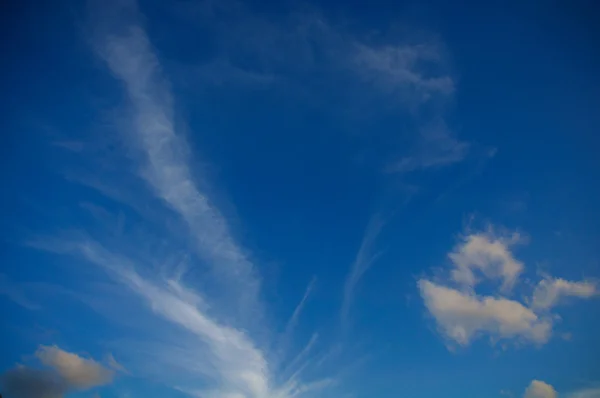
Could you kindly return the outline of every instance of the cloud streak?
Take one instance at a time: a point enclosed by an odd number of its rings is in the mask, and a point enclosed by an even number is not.
[[[205,193],[201,192],[196,184],[188,163],[188,148],[184,138],[178,133],[174,119],[173,96],[169,88],[169,83],[162,73],[159,61],[142,27],[136,24],[128,24],[115,31],[105,32],[103,36],[97,38],[97,51],[115,77],[123,83],[132,107],[133,139],[142,153],[143,163],[140,174],[160,198],[184,220],[188,227],[199,255],[211,266],[214,275],[236,295],[235,302],[241,313],[255,311],[259,304],[260,281],[252,263],[233,238],[226,220]]]
[[[350,312],[355,293],[356,288],[361,279],[364,275],[382,253],[373,253],[373,247],[383,227],[384,223],[379,214],[377,214],[370,219],[363,237],[359,250],[347,276],[345,281],[343,293],[343,298],[340,315],[343,329],[348,326]]]

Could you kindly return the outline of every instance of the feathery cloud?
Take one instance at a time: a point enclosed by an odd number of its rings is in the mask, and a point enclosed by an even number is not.
[[[426,101],[433,95],[451,95],[454,90],[454,83],[451,77],[443,73],[429,76],[425,74],[423,64],[438,64],[441,59],[440,51],[432,45],[401,45],[395,46],[389,45],[378,47],[368,46],[364,44],[356,44],[354,55],[355,64],[365,78],[371,80],[385,90],[391,90],[397,92],[401,89],[410,90],[419,102]]]
[[[351,307],[354,297],[356,287],[365,273],[373,264],[381,253],[373,253],[373,247],[379,235],[384,223],[380,215],[376,214],[370,218],[359,249],[353,264],[348,275],[345,280],[342,305],[340,314],[343,327],[347,326]]]
[[[199,254],[211,267],[218,280],[224,281],[235,296],[235,301],[240,313],[252,312],[258,307],[260,283],[253,264],[231,235],[228,224],[222,214],[205,193],[201,192],[196,184],[188,163],[186,141],[177,131],[174,115],[173,97],[168,82],[162,73],[160,63],[143,28],[138,23],[131,23],[111,31],[105,32],[97,38],[97,52],[106,62],[113,75],[123,83],[132,106],[133,140],[137,145],[144,159],[140,174],[162,200],[182,218],[187,225],[194,240]]]
[[[300,315],[310,294],[311,294],[313,290],[317,280],[317,278],[313,276],[310,281],[305,290],[304,294],[302,298],[296,307],[286,326],[286,335],[289,335],[296,326]]]
[[[27,298],[23,292],[14,281],[10,280],[5,274],[0,273],[0,296],[4,296],[15,303],[27,309],[32,310],[38,310],[42,307],[38,304],[33,302],[28,298]]]

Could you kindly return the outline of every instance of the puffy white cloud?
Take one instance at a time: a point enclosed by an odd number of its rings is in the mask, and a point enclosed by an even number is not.
[[[468,287],[474,287],[478,282],[474,271],[479,271],[488,279],[501,279],[503,283],[503,289],[510,289],[524,269],[523,263],[515,259],[509,247],[521,241],[520,235],[516,233],[508,237],[497,237],[490,233],[477,233],[465,236],[462,242],[448,255],[454,266],[451,274],[454,281]]]
[[[523,242],[523,237],[518,233],[500,236],[494,233],[491,226],[487,231],[472,233],[464,236],[459,244],[448,254],[451,264],[447,278],[435,283],[422,279],[418,282],[418,286],[426,307],[436,321],[441,332],[449,339],[461,345],[466,345],[478,336],[489,335],[493,341],[503,339],[513,339],[541,344],[545,343],[551,338],[554,315],[548,311],[566,297],[589,298],[599,294],[597,286],[594,282],[588,281],[575,282],[549,276],[539,282],[535,288],[531,299],[518,300],[505,297],[518,280],[525,268],[524,264],[515,258],[511,250],[511,246]],[[484,296],[477,294],[476,289],[482,281],[499,281],[498,290]]]
[[[556,390],[551,385],[539,380],[532,380],[532,381],[526,390],[523,398],[556,398],[557,394]]]
[[[533,294],[532,303],[532,307],[537,310],[544,310],[549,309],[558,304],[562,299],[567,297],[590,298],[600,293],[595,283],[588,281],[584,281],[574,282],[559,278],[546,278],[539,282]]]
[[[480,333],[485,333],[496,339],[518,338],[537,343],[544,343],[549,339],[552,327],[551,321],[545,318],[541,318],[528,308],[519,302],[503,298],[483,297],[436,284],[427,280],[419,280],[419,288],[423,299],[428,310],[435,319],[442,333],[449,339],[461,345],[466,345]]]

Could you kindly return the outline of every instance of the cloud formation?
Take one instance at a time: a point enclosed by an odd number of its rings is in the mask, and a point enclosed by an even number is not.
[[[438,168],[460,162],[466,158],[471,147],[469,143],[460,141],[451,133],[445,123],[441,122],[436,122],[420,128],[420,137],[412,151],[411,155],[402,158],[388,167],[388,172],[405,173],[411,172],[422,169],[429,169]]]
[[[557,394],[556,390],[550,385],[542,381],[537,380],[533,380],[527,388],[524,395],[524,398],[556,398]]]
[[[559,304],[565,299],[570,297],[579,298],[590,298],[600,294],[596,283],[589,281],[584,281],[574,282],[559,278],[548,277],[539,282],[533,293],[532,303],[532,307],[538,310],[547,310]]]
[[[32,310],[37,310],[42,309],[40,305],[31,301],[30,299],[25,296],[23,292],[14,281],[10,280],[5,274],[0,273],[0,296],[4,296],[15,303],[27,309]]]
[[[174,96],[154,49],[142,25],[135,4],[129,3],[108,18],[99,22],[94,37],[94,48],[111,73],[124,88],[129,104],[126,115],[131,128],[123,131],[126,141],[133,144],[136,173],[154,196],[167,217],[177,216],[186,228],[182,235],[190,237],[191,251],[185,253],[201,270],[211,286],[201,291],[192,290],[185,283],[184,273],[177,269],[174,277],[164,255],[157,256],[159,273],[148,262],[147,252],[148,241],[141,243],[130,235],[118,240],[92,238],[87,234],[77,234],[53,241],[36,244],[38,248],[77,257],[95,265],[111,277],[118,289],[134,296],[149,313],[153,327],[161,331],[160,341],[145,334],[139,338],[138,344],[146,344],[154,366],[162,369],[161,375],[172,387],[190,394],[205,397],[290,398],[317,391],[333,384],[333,379],[313,377],[304,382],[304,371],[310,358],[298,357],[297,367],[292,375],[284,377],[269,359],[268,344],[259,345],[251,327],[264,315],[260,295],[261,283],[258,272],[241,246],[237,243],[223,214],[197,181],[198,176],[192,170],[188,147],[175,117]],[[293,329],[312,287],[312,282],[290,321]],[[160,245],[170,248],[180,242],[166,234],[159,239]],[[113,368],[121,367],[109,360]]]
[[[491,232],[466,235],[463,240],[448,256],[452,262],[454,268],[451,272],[451,276],[454,282],[472,289],[478,282],[475,271],[479,271],[486,279],[500,279],[502,283],[502,288],[506,290],[512,287],[524,268],[523,264],[514,258],[510,250],[511,246],[522,241],[521,236],[517,233],[507,237],[497,237]]]
[[[392,173],[407,173],[421,170],[436,169],[463,161],[471,151],[472,145],[458,139],[447,123],[444,109],[456,90],[456,82],[451,74],[442,44],[433,40],[408,41],[389,32],[377,31],[367,35],[358,35],[328,18],[323,13],[308,6],[281,14],[275,19],[247,7],[243,2],[228,0],[219,2],[203,2],[181,6],[179,14],[187,21],[207,27],[217,38],[217,54],[214,59],[193,68],[205,83],[218,85],[229,84],[254,87],[260,85],[272,88],[279,84],[289,93],[291,87],[296,87],[304,95],[317,88],[309,97],[323,97],[323,83],[313,87],[315,76],[322,82],[343,84],[342,92],[350,89],[358,91],[342,98],[336,96],[336,103],[352,101],[356,98],[376,98],[386,106],[406,113],[415,124],[412,146],[400,156],[396,153],[386,161],[385,170]],[[329,91],[336,92],[338,88]]]
[[[502,298],[489,297],[481,297],[450,288],[438,285],[426,280],[420,280],[419,285],[420,292],[427,309],[435,319],[445,336],[461,345],[466,345],[479,334],[485,333],[495,340],[517,338],[536,343],[545,343],[550,337],[552,324],[549,319],[540,317],[519,302]]]
[[[170,84],[162,74],[160,63],[142,26],[136,23],[124,23],[124,27],[101,33],[97,38],[97,51],[100,57],[105,60],[111,72],[124,86],[132,107],[131,122],[134,131],[131,137],[137,146],[143,159],[139,174],[149,185],[157,196],[176,212],[187,225],[199,255],[209,264],[218,282],[228,286],[229,298],[235,301],[231,306],[239,309],[237,316],[255,311],[259,304],[260,281],[252,263],[233,238],[226,220],[207,195],[200,190],[196,184],[189,165],[187,144],[181,134],[177,133],[174,117],[173,96],[169,88]],[[118,15],[113,17],[117,22],[122,16]]]
[[[492,343],[502,340],[513,340],[538,344],[544,344],[551,338],[554,315],[548,312],[561,298],[568,297],[590,298],[597,294],[595,285],[590,282],[572,282],[561,279],[548,277],[540,282],[534,290],[532,299],[520,301],[505,296],[510,292],[525,269],[524,264],[513,256],[511,249],[515,244],[524,242],[523,237],[518,233],[499,235],[491,228],[484,232],[475,232],[465,235],[448,255],[451,263],[447,278],[441,278],[441,282],[433,282],[427,279],[420,279],[417,284],[426,309],[435,321],[441,334],[450,342],[465,346],[478,337],[488,336]],[[476,289],[483,280],[495,287],[491,295],[478,295]]]
[[[65,351],[56,346],[40,346],[35,354],[36,358],[49,369],[36,369],[20,365],[2,375],[0,379],[2,386],[8,397],[21,398],[61,398],[68,393],[78,391],[84,391],[92,388],[110,383],[114,376],[114,372],[92,359],[84,358],[76,354]]]
[[[392,90],[398,92],[401,88],[405,91],[399,95],[405,94],[407,90],[412,92],[418,102],[426,101],[433,95],[451,95],[455,89],[453,79],[444,72],[426,76],[424,64],[440,65],[441,57],[439,49],[432,45],[388,45],[376,47],[358,43],[355,46],[354,59],[357,69],[362,73],[364,78],[368,79],[379,85],[384,90]]]
[[[377,259],[380,253],[373,253],[373,247],[383,227],[384,223],[379,214],[375,214],[370,219],[354,262],[351,267],[350,271],[345,281],[343,293],[343,298],[341,310],[341,320],[343,326],[347,326],[350,311],[356,287],[366,272],[373,264]]]

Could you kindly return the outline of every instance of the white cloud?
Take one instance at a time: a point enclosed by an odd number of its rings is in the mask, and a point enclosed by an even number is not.
[[[354,296],[354,293],[357,285],[367,270],[371,267],[378,257],[379,253],[373,253],[373,246],[384,224],[383,219],[377,214],[371,217],[367,226],[361,245],[344,284],[343,298],[341,310],[341,320],[343,326],[347,326],[350,310]]]
[[[133,109],[132,118],[134,140],[143,154],[144,160],[141,175],[153,189],[156,195],[176,211],[187,224],[195,242],[199,254],[212,268],[219,281],[224,280],[230,294],[235,295],[236,305],[239,309],[238,315],[252,313],[258,307],[260,283],[253,265],[244,252],[236,243],[231,234],[227,222],[206,194],[200,191],[194,180],[188,162],[187,145],[183,137],[177,133],[174,118],[173,99],[168,82],[162,74],[160,64],[144,31],[139,25],[131,24],[123,27],[118,31],[110,31],[98,38],[97,50],[100,56],[105,60],[111,71],[125,86]]]
[[[444,122],[437,122],[425,127],[420,130],[420,138],[412,151],[412,154],[395,162],[388,167],[389,172],[405,173],[421,169],[436,168],[446,166],[463,161],[469,153],[470,144],[465,142],[460,141],[453,136],[447,127]]]
[[[496,340],[516,338],[536,343],[545,343],[550,337],[552,326],[550,320],[538,317],[535,313],[518,302],[502,298],[488,297],[481,297],[447,287],[441,286],[426,280],[419,280],[419,288],[423,299],[428,310],[435,319],[442,333],[449,339],[461,345],[467,345],[479,334],[484,333]]]
[[[166,287],[149,281],[140,276],[134,269],[133,263],[126,259],[112,254],[93,242],[86,242],[77,246],[77,251],[89,261],[104,268],[112,275],[126,285],[146,302],[153,312],[167,321],[183,328],[197,337],[199,343],[203,343],[208,349],[206,361],[214,368],[218,391],[226,394],[235,393],[247,397],[265,397],[269,390],[269,371],[264,355],[242,331],[220,324],[199,309],[195,299],[190,299],[190,294],[182,295],[178,289],[172,289],[167,282]]]
[[[524,268],[523,263],[515,259],[509,248],[523,239],[517,232],[508,237],[497,237],[488,232],[471,234],[464,237],[462,242],[448,255],[453,264],[454,268],[451,272],[452,279],[461,285],[472,288],[478,283],[474,270],[481,272],[487,279],[501,279],[503,283],[502,288],[507,290],[512,287]]]
[[[448,255],[451,262],[448,277],[441,276],[436,283],[423,279],[419,280],[418,285],[421,296],[429,313],[433,316],[442,334],[451,341],[464,346],[477,337],[487,335],[492,341],[513,339],[518,341],[545,344],[552,335],[553,321],[558,316],[548,311],[566,297],[589,298],[598,294],[597,286],[590,281],[574,282],[548,276],[540,282],[535,289],[531,300],[518,300],[505,297],[511,290],[525,269],[525,265],[514,257],[511,247],[525,240],[521,234],[515,233],[501,236],[494,233],[491,225],[486,232],[474,232],[463,236],[460,242]],[[477,287],[484,281],[500,282],[500,284],[486,285],[492,292],[485,295],[476,294]]]
[[[108,251],[97,242],[90,240],[62,243],[55,241],[50,245],[53,251],[81,256],[106,271],[112,278],[128,287],[159,319],[187,333],[183,335],[175,334],[170,338],[172,331],[161,337],[161,343],[152,347],[149,353],[153,361],[165,374],[164,369],[180,370],[192,376],[189,382],[193,385],[189,388],[185,386],[174,386],[192,395],[221,397],[226,396],[250,398],[276,397],[283,398],[292,398],[333,384],[333,379],[327,378],[317,379],[307,382],[302,381],[304,371],[311,362],[303,360],[316,342],[316,334],[290,365],[297,368],[293,374],[282,381],[275,378],[277,369],[271,369],[264,351],[258,347],[247,332],[221,323],[208,314],[203,305],[203,299],[195,292],[173,279],[152,280],[141,275],[136,269],[142,266],[127,258]],[[45,350],[40,355],[44,362],[56,367],[70,380],[83,380],[93,373],[94,367],[88,366],[87,372],[75,371],[75,359],[58,355],[52,350]],[[199,383],[203,388],[197,389]]]
[[[537,380],[533,380],[525,391],[524,398],[556,398],[558,394],[554,388],[550,385],[542,381]]]
[[[399,161],[397,154],[384,168],[390,172],[405,173],[451,165],[460,162],[466,158],[471,148],[470,144],[457,139],[443,121],[445,105],[454,93],[456,84],[450,72],[442,44],[432,40],[408,41],[380,31],[366,37],[358,36],[325,17],[322,12],[307,7],[285,14],[281,14],[275,19],[267,17],[234,0],[228,0],[217,3],[186,5],[183,18],[213,29],[219,42],[216,59],[201,67],[185,68],[200,72],[204,81],[218,84],[236,82],[243,87],[267,84],[271,86],[281,85],[289,96],[290,86],[299,88],[302,96],[316,88],[312,96],[323,97],[322,84],[313,86],[311,78],[318,76],[327,82],[343,82],[342,93],[350,87],[358,91],[360,95],[347,95],[341,100],[369,97],[379,98],[384,107],[408,110],[412,117],[421,114],[415,130],[415,145]],[[424,112],[420,112],[426,104],[436,104]],[[203,12],[190,12],[190,8],[202,8]]]
[[[557,305],[564,299],[569,297],[584,298],[590,298],[598,295],[600,292],[594,282],[586,281],[581,281],[577,282],[569,281],[559,278],[553,278],[549,277],[540,281],[534,291],[532,301],[532,307],[537,310],[547,310]]]
[[[286,326],[286,335],[290,335],[292,331],[296,326],[298,322],[299,317],[302,311],[309,296],[313,290],[317,279],[313,275],[313,277],[307,286],[305,290],[304,294],[302,298],[296,307],[293,313]]]
[[[448,95],[454,91],[454,83],[451,77],[442,73],[437,75],[428,76],[424,72],[423,63],[438,64],[441,58],[439,50],[431,45],[404,45],[394,46],[390,45],[379,47],[368,46],[363,44],[357,44],[354,57],[356,65],[365,78],[370,78],[380,85],[382,89],[396,91],[400,88],[414,90],[419,101],[424,101],[437,94]]]

